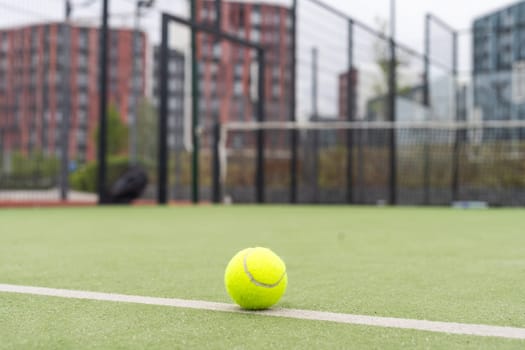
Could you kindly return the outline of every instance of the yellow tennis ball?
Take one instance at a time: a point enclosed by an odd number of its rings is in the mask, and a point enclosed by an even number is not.
[[[277,303],[285,292],[287,285],[287,276],[285,263],[273,252],[270,249],[258,247],[256,248],[247,248],[237,253],[230,261],[226,268],[224,279],[226,289],[232,300],[244,309],[253,310],[267,309]]]

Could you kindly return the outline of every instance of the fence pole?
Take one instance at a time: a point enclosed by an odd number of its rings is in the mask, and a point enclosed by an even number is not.
[[[128,116],[129,134],[129,144],[130,162],[132,165],[136,165],[138,161],[137,149],[138,121],[138,110],[141,87],[136,78],[137,75],[140,74],[140,64],[138,60],[142,60],[140,53],[139,41],[140,37],[139,26],[140,28],[140,15],[141,3],[137,1],[134,17],[132,51],[133,49],[131,80],[132,94],[131,92],[132,106],[132,112],[127,114],[132,116],[131,121]]]
[[[296,48],[297,32],[297,27],[296,23],[297,17],[297,0],[293,0],[291,14],[291,22],[292,26],[291,31],[291,79],[290,104],[291,102],[290,111],[290,121],[295,122],[296,120],[296,100],[297,56]],[[298,181],[297,177],[298,159],[298,130],[292,129],[290,133],[291,138],[290,143],[291,156],[290,161],[290,203],[295,204],[298,200],[297,195]]]
[[[158,204],[167,204],[167,184],[168,160],[167,143],[168,134],[167,130],[168,122],[168,61],[169,53],[168,49],[169,33],[168,29],[169,23],[169,19],[164,13],[162,16],[162,28],[160,54],[159,85],[159,96],[160,100],[159,105],[159,118],[158,129],[159,141],[158,164],[158,195],[157,193]]]
[[[397,77],[396,70],[397,66],[396,49],[396,44],[393,38],[390,38],[390,54],[389,77],[388,109],[389,115],[389,121],[396,122],[396,111]],[[392,127],[389,131],[389,170],[390,174],[389,183],[389,202],[392,206],[397,204],[397,174],[396,139],[396,129]]]
[[[60,198],[64,201],[68,199],[69,185],[69,134],[71,115],[70,117],[71,109],[70,83],[71,71],[71,30],[72,30],[70,21],[71,11],[71,5],[68,1],[66,4],[66,21],[63,27],[64,40],[65,48],[64,73],[62,84],[63,104],[61,125],[60,129],[61,147],[61,160],[60,183]]]
[[[311,69],[312,79],[312,97],[311,95],[312,103],[312,121],[315,122],[319,121],[318,100],[318,49],[314,46],[311,53],[312,55],[312,65]],[[313,150],[312,154],[313,160],[313,184],[313,199],[315,203],[319,203],[319,163],[319,132],[317,129],[313,131]]]
[[[99,108],[99,127],[98,150],[98,203],[103,204],[107,202],[106,185],[107,177],[106,179],[107,165],[106,160],[107,140],[107,87],[108,65],[108,27],[109,13],[108,15],[109,0],[103,0],[102,9],[102,26],[100,32],[100,49],[99,64],[100,68],[99,85],[99,97],[100,101]]]
[[[430,110],[430,87],[429,83],[430,75],[430,25],[431,17],[428,13],[425,18],[424,56],[423,97],[423,103],[426,108],[429,118],[431,117]],[[429,145],[430,139],[429,135],[425,135],[424,146],[423,152],[424,152],[423,158],[424,163],[423,176],[424,198],[424,205],[430,205],[430,149]]]
[[[199,101],[200,97],[199,90],[199,77],[198,70],[197,47],[197,31],[194,26],[191,26],[191,55],[192,63],[191,61],[192,97],[192,123],[191,127],[192,133],[192,146],[193,150],[192,155],[192,202],[196,205],[199,201],[199,158],[200,153],[199,146],[199,135],[198,131],[199,125]],[[192,23],[197,23],[196,1],[191,0],[191,19]]]
[[[265,140],[265,131],[259,128],[256,132],[256,175],[256,197],[257,203],[265,203],[265,168],[264,164],[265,158],[264,152]],[[258,64],[258,93],[257,112],[258,122],[265,122],[265,111],[264,107],[265,101],[265,55],[263,49],[257,49]]]
[[[213,129],[213,160],[212,167],[213,171],[212,175],[213,197],[213,202],[217,204],[221,202],[222,192],[220,177],[221,172],[220,161],[220,154],[219,152],[220,142],[221,126],[219,118],[216,118],[215,123]]]
[[[459,161],[460,143],[459,132],[456,128],[454,131],[454,144],[453,148],[452,171],[452,177],[451,186],[452,200],[454,201],[458,200],[459,196]],[[459,100],[458,77],[458,33],[454,31],[453,36],[453,73],[454,95],[454,118],[457,123],[459,120]]]
[[[357,77],[354,78],[353,59],[353,21],[349,19],[348,24],[348,61],[346,97],[347,120],[350,122],[354,121],[354,103],[355,89],[354,82]],[[354,130],[347,130],[346,136],[347,148],[347,172],[346,176],[347,180],[347,190],[346,188],[347,204],[353,204],[353,186],[354,182],[353,171],[353,147],[355,134]]]

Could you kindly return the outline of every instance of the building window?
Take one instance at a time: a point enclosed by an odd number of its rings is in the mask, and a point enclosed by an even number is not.
[[[217,64],[211,63],[210,64],[210,70],[212,75],[216,75],[218,70]]]
[[[79,145],[85,145],[86,143],[86,131],[83,129],[78,129],[77,132],[77,138]]]
[[[77,112],[78,120],[79,124],[82,125],[86,125],[87,121],[87,114],[86,112],[82,110],[78,110]]]
[[[83,29],[81,29],[79,33],[79,38],[78,45],[80,49],[86,49],[88,45],[88,37],[87,30]]]
[[[176,73],[178,68],[177,66],[177,62],[173,61],[172,61],[170,62],[169,63],[169,67],[168,69],[170,74],[174,74]]]
[[[178,104],[178,99],[175,97],[171,97],[169,100],[169,109],[171,110],[175,110],[178,108],[179,102]]]
[[[88,59],[86,55],[81,54],[79,55],[78,56],[78,64],[79,68],[86,68],[88,65]]]
[[[236,78],[240,78],[242,76],[243,68],[242,64],[237,64],[236,66],[235,64],[234,71],[234,75]]]
[[[275,67],[272,71],[273,78],[274,80],[278,80],[280,76],[280,67]]]
[[[88,77],[86,73],[79,72],[77,76],[78,84],[81,87],[87,87],[88,83]]]
[[[221,45],[220,43],[217,43],[213,44],[213,52],[214,58],[220,58],[221,54]]]
[[[217,84],[215,80],[212,80],[209,86],[210,86],[210,92],[212,96],[216,96],[217,92]]]
[[[252,25],[259,25],[261,22],[261,15],[258,8],[253,8],[253,13],[252,11],[251,19]]]
[[[280,85],[278,84],[274,84],[272,87],[272,93],[274,98],[278,98],[280,95]]]
[[[260,33],[258,29],[257,28],[253,28],[251,32],[250,39],[252,41],[258,42],[260,39]]]
[[[78,95],[78,102],[79,106],[86,106],[88,103],[88,98],[87,93],[83,92]]]
[[[169,88],[168,88],[170,92],[174,92],[178,90],[179,90],[180,85],[180,81],[177,79],[170,79],[169,82]]]
[[[199,101],[199,111],[204,114],[205,112],[206,114],[207,109],[207,105],[205,99],[201,98]]]
[[[237,80],[234,84],[234,95],[237,96],[241,96],[242,94],[242,86],[241,81]]]
[[[213,111],[218,111],[219,109],[219,99],[216,98],[211,101],[211,107]]]

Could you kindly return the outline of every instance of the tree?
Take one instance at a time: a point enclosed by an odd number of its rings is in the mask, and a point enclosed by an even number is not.
[[[383,117],[388,114],[388,107],[387,98],[389,91],[389,83],[392,64],[390,41],[377,36],[373,45],[374,59],[379,69],[379,76],[375,78],[372,88],[375,98],[370,100],[368,106],[369,110],[369,114],[368,118],[374,119]],[[404,77],[400,74],[401,68],[409,66],[409,58],[406,53],[396,48],[396,59],[394,63],[395,71],[397,73],[396,80],[396,94],[401,96],[406,94],[413,88],[408,84],[403,83]],[[388,37],[387,31],[388,25],[388,21],[380,18],[376,18],[378,30],[385,38]]]
[[[107,154],[111,156],[120,155],[128,151],[128,128],[121,119],[117,109],[114,105],[110,105],[108,109],[107,118]],[[95,133],[95,140],[98,144],[100,129],[98,126]]]
[[[156,159],[158,142],[157,129],[157,111],[153,104],[146,98],[144,98],[139,102],[137,116],[137,149],[138,159],[142,162],[149,164],[153,164]]]
[[[374,49],[374,59],[379,69],[380,75],[373,85],[373,89],[376,96],[385,96],[388,92],[391,64],[391,57],[390,42],[378,37],[374,44],[373,51]],[[403,54],[400,50],[396,50],[396,57],[395,68],[398,73],[400,68],[405,67],[409,65],[409,60],[406,54]],[[380,18],[376,18],[378,31],[386,37],[388,37],[387,33],[388,21]],[[396,91],[401,94],[409,89],[406,84],[403,85],[401,77],[398,75]]]

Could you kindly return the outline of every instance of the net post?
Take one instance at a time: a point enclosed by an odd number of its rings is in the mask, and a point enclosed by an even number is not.
[[[292,26],[291,31],[291,87],[290,104],[291,102],[290,111],[290,116],[289,120],[292,122],[296,122],[296,86],[297,64],[297,54],[296,50],[297,30],[296,22],[297,18],[297,0],[293,0],[291,12],[291,22]],[[291,153],[290,164],[290,203],[293,204],[297,203],[297,189],[298,185],[297,181],[298,141],[298,134],[297,130],[293,129],[290,132],[290,149]]]
[[[107,159],[106,155],[107,151],[107,91],[108,65],[108,41],[109,23],[108,25],[109,15],[108,10],[109,4],[109,0],[104,0],[102,7],[102,24],[100,34],[100,51],[99,62],[100,66],[99,87],[99,97],[100,101],[99,108],[99,126],[98,149],[97,159],[98,163],[98,204],[103,204],[107,203]]]
[[[164,14],[162,14],[162,20],[160,56],[159,83],[159,114],[158,131],[159,135],[158,168],[158,177],[157,200],[158,204],[167,204],[167,174],[168,168],[167,145],[168,105],[168,49],[169,33],[168,29],[169,25],[169,18]]]
[[[459,161],[460,143],[459,130],[455,128],[454,133],[453,158],[452,161],[452,176],[451,187],[452,201],[457,201],[459,197]],[[459,100],[458,77],[458,34],[455,30],[453,33],[453,73],[454,95],[454,120],[459,123]]]
[[[199,203],[199,157],[200,153],[199,146],[199,136],[198,132],[199,122],[199,98],[200,100],[199,89],[198,63],[197,54],[197,30],[194,25],[191,25],[191,61],[192,99],[192,118],[191,120],[192,142],[192,202],[195,204]],[[191,18],[192,24],[197,23],[196,1],[190,1],[191,5]]]
[[[347,85],[346,91],[347,93],[346,99],[347,119],[350,122],[354,121],[354,103],[355,105],[354,97],[355,93],[354,89],[353,48],[353,20],[349,18],[348,23],[348,62]],[[346,179],[347,177],[346,199],[348,204],[353,204],[353,147],[355,131],[351,130],[347,130],[346,134],[347,150],[347,160]]]
[[[389,85],[388,102],[389,122],[396,123],[396,105],[397,83],[397,77],[396,70],[397,66],[396,49],[396,44],[392,36],[390,39],[390,52],[389,75]],[[389,202],[392,206],[397,204],[397,170],[396,147],[396,128],[391,128],[389,132],[389,170],[390,174],[389,181]]]
[[[257,129],[256,134],[256,170],[255,174],[256,190],[256,199],[258,204],[265,203],[265,180],[264,173],[265,169],[264,164],[264,154],[265,134],[263,129]],[[257,114],[258,122],[262,123],[266,120],[264,107],[265,99],[265,56],[263,48],[257,49],[258,64],[258,91]]]
[[[213,172],[212,174],[213,178],[212,182],[213,194],[213,203],[217,204],[221,202],[222,193],[221,182],[220,178],[221,178],[220,152],[221,124],[220,120],[217,118],[215,121],[213,128],[213,157],[212,166]]]
[[[429,86],[430,74],[430,27],[431,15],[427,13],[425,17],[424,42],[424,54],[423,99],[423,103],[427,110],[430,110],[430,84]],[[424,197],[424,205],[430,205],[430,150],[428,137],[425,137],[423,153],[424,161],[423,177]],[[429,113],[427,117],[431,117]]]

